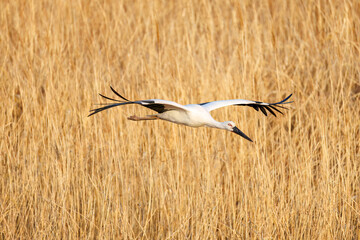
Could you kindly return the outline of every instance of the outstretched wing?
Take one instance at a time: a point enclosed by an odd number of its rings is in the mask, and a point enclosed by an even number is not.
[[[102,97],[109,100],[116,102],[117,103],[101,104],[106,106],[90,110],[91,113],[88,116],[88,117],[105,110],[113,107],[131,104],[137,104],[148,108],[160,113],[171,110],[178,110],[187,111],[186,107],[175,102],[165,100],[157,99],[142,100],[134,101],[130,101],[122,96],[118,93],[110,86],[111,90],[118,96],[124,100],[119,100],[108,97],[101,94],[98,94]]]
[[[257,111],[261,110],[261,112],[265,114],[267,117],[267,111],[271,113],[272,115],[276,116],[275,111],[283,114],[278,108],[288,109],[280,105],[284,104],[288,104],[293,102],[287,102],[287,101],[292,95],[291,93],[290,95],[281,101],[276,103],[266,103],[258,101],[253,101],[240,99],[228,100],[224,100],[205,103],[199,104],[209,112],[211,111],[219,108],[233,105],[242,106],[248,106],[253,108]]]

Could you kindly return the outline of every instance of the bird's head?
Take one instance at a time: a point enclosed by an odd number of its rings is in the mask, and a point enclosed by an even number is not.
[[[225,121],[227,122],[223,122],[224,129],[225,129],[229,131],[233,132],[250,141],[253,142],[253,141],[240,130],[236,127],[235,123],[231,121]]]

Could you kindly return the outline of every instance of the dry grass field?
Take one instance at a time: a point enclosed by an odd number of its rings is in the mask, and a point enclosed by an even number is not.
[[[200,1],[32,0],[0,1],[0,96],[1,101],[0,134],[0,239],[360,239],[360,2],[356,0],[234,1]],[[214,118],[220,121],[231,120],[255,142],[250,142],[230,132],[207,128],[190,128],[162,121],[131,122],[127,116],[151,114],[151,110],[136,106],[118,107],[87,118],[88,111],[102,101],[98,92],[113,97],[109,84],[129,99],[162,98],[185,104],[236,98],[275,102],[292,93],[294,102],[284,115],[267,117],[247,107],[229,107],[213,111]]]

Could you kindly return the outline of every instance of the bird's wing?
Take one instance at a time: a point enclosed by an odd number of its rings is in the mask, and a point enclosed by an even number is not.
[[[165,100],[159,99],[148,99],[150,100],[145,100],[139,101],[142,106],[149,108],[160,113],[171,110],[175,110],[188,111],[188,109],[187,107],[172,101]]]
[[[113,107],[131,104],[137,104],[148,108],[160,113],[171,110],[176,110],[189,111],[186,107],[175,102],[165,100],[157,99],[140,100],[136,101],[130,101],[125,98],[118,93],[110,86],[111,90],[118,96],[124,100],[119,100],[107,97],[101,94],[98,94],[102,97],[109,100],[115,101],[117,103],[100,104],[105,106],[98,108],[90,110],[91,113],[87,116],[89,116],[93,115],[102,111]]]
[[[271,113],[272,115],[276,116],[275,111],[280,113],[283,114],[278,108],[288,109],[280,105],[284,104],[288,104],[293,102],[287,102],[287,101],[292,95],[291,93],[290,95],[281,101],[276,103],[266,103],[258,101],[245,100],[241,99],[225,100],[211,102],[199,104],[209,112],[216,109],[223,107],[234,105],[241,106],[248,106],[253,108],[257,111],[260,109],[262,113],[264,113],[267,117],[267,111]]]

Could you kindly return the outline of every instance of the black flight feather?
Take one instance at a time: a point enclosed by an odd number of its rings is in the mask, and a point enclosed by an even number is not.
[[[127,99],[122,96],[111,87],[113,86],[110,86],[111,90],[118,96],[124,100],[126,101],[130,101]]]
[[[105,96],[99,93],[100,96],[106,99],[118,102],[124,102],[122,101],[111,98]]]

